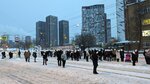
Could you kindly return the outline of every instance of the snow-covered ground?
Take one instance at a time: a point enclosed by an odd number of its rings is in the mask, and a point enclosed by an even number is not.
[[[53,58],[49,57],[48,65],[42,65],[42,58],[40,57],[37,58],[37,63],[33,62],[33,58],[31,56],[31,61],[28,63],[26,63],[23,57],[22,55],[22,58],[15,57],[12,59],[8,59],[8,57],[5,59],[0,59],[0,84],[150,84],[150,65],[147,65],[145,62],[145,58],[144,60],[142,56],[139,60],[139,62],[136,66],[132,66],[132,63],[120,62],[115,62],[99,61],[98,72],[100,73],[95,75],[95,74],[91,73],[93,72],[92,69],[93,69],[92,62],[86,62],[85,60],[75,61],[67,60],[66,66],[65,68],[59,67],[57,66],[57,62],[56,58],[52,57]]]

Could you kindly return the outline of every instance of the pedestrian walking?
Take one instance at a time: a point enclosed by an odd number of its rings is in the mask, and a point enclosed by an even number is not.
[[[34,58],[34,62],[36,62],[37,55],[38,54],[34,51],[32,55]]]
[[[137,64],[135,64],[137,60],[137,56],[135,51],[131,53],[132,55],[132,65],[135,66]]]
[[[2,54],[2,59],[6,58],[6,54],[4,50],[1,54]]]
[[[89,59],[90,55],[88,51],[86,51],[86,55],[85,59],[86,57],[86,62],[89,62]]]
[[[48,57],[47,53],[43,51],[43,65],[47,65],[48,58],[46,57]]]
[[[76,52],[76,60],[79,61],[80,55],[80,53],[78,49]]]
[[[72,62],[73,61],[75,53],[74,51],[71,51],[70,55],[71,57]]]
[[[21,58],[21,51],[19,49],[18,53],[18,57]]]
[[[93,64],[93,74],[98,74],[97,70],[98,64],[98,58],[96,50],[95,50],[93,51],[92,52],[92,57],[91,57]]]
[[[116,57],[118,63],[119,61],[120,55],[120,51],[118,50],[116,50]]]
[[[124,51],[125,50],[121,49],[120,54],[121,62],[124,62]]]
[[[61,56],[63,68],[65,68],[65,66],[67,58],[65,51],[63,51],[63,54]]]
[[[60,50],[56,52],[57,54],[57,60],[58,66],[61,66],[61,56],[63,52],[64,51]]]
[[[99,60],[103,61],[102,60],[102,55],[103,57],[102,52],[102,48],[100,51],[98,51]]]
[[[150,64],[150,49],[145,49],[147,50],[144,50],[143,54],[145,58],[146,64]]]
[[[9,55],[9,59],[13,58],[13,54],[10,50]]]
[[[138,62],[139,53],[137,49],[135,49],[135,54],[137,58],[136,57],[136,62]]]
[[[26,62],[30,62],[30,56],[31,54],[29,50],[28,50],[24,52],[25,60]]]
[[[84,55],[84,59],[86,59],[86,55],[87,53],[84,49],[83,53]]]

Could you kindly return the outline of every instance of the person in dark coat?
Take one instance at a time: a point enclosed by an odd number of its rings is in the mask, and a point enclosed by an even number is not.
[[[19,49],[18,55],[19,59],[21,57],[21,53]]]
[[[147,50],[144,50],[143,54],[145,58],[146,64],[149,64],[150,66],[150,49],[145,49]]]
[[[50,55],[50,50],[49,50],[47,51],[46,51],[48,58]]]
[[[2,54],[2,59],[6,58],[6,54],[4,50],[1,54]]]
[[[121,62],[124,62],[124,51],[125,50],[121,49],[120,54]]]
[[[13,58],[13,54],[10,50],[9,55],[9,59]]]
[[[98,64],[98,56],[96,52],[96,50],[92,51],[92,57],[91,57],[93,64],[93,74],[98,74],[97,70]]]
[[[103,61],[102,60],[102,49],[99,51],[98,52],[99,60]]]
[[[67,58],[68,60],[70,57],[70,53],[72,52],[68,51],[66,52]]]
[[[77,49],[76,54],[76,60],[79,61],[80,55],[80,53]]]
[[[132,65],[135,66],[137,64],[135,64],[137,60],[137,55],[135,51],[131,53],[132,55]]]
[[[46,57],[48,56],[46,52],[43,51],[43,65],[47,65],[48,58]]]
[[[37,55],[38,54],[34,51],[32,55],[34,58],[34,62],[36,62]]]
[[[137,49],[135,49],[135,53],[137,58],[136,57],[136,62],[138,62],[139,53]]]
[[[84,51],[86,52],[86,62],[89,62],[89,59],[90,55],[88,51]]]
[[[56,52],[57,54],[57,58],[58,66],[61,66],[61,56],[63,52],[60,50]]]
[[[74,58],[74,51],[71,51],[70,56],[71,56],[71,60],[75,59]]]
[[[84,59],[86,59],[86,56],[87,52],[86,51],[82,52],[84,53]]]

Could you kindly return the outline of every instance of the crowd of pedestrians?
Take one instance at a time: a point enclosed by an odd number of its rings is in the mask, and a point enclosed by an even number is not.
[[[100,61],[112,61],[121,62],[119,61],[124,62],[132,62],[132,65],[135,66],[138,61],[139,53],[137,49],[132,52],[129,52],[129,51],[125,53],[126,52],[122,49],[102,49],[98,50],[87,50],[83,51],[75,50],[69,50],[65,51],[61,50],[49,51],[51,50],[47,51],[40,51],[40,53],[43,59],[43,65],[47,65],[48,59],[48,57],[55,57],[57,58],[57,62],[58,66],[63,66],[61,67],[65,68],[66,60],[71,59],[69,60],[76,61],[81,61],[79,60],[83,59],[87,62],[89,62],[91,60],[93,64],[93,74],[98,74],[97,69],[99,60]],[[19,58],[21,58],[21,53],[24,54],[25,62],[30,62],[30,59],[31,55],[33,56],[34,60],[34,62],[37,62],[36,58],[38,57],[37,51],[30,52],[32,51],[28,50],[25,50],[25,52],[21,52],[19,49],[18,53],[17,53]],[[4,50],[2,53],[1,51],[2,57],[2,59],[5,59],[6,57],[6,53]],[[13,52],[10,51],[9,54],[8,53],[10,59],[14,58],[13,57]],[[144,51],[143,56],[144,54],[144,56],[149,54],[150,56],[150,50],[148,51]]]

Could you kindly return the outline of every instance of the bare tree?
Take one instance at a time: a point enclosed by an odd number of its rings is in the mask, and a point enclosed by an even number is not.
[[[75,44],[79,46],[81,49],[81,50],[85,50],[87,48],[92,47],[96,45],[96,40],[95,36],[94,36],[91,34],[80,34],[82,35],[77,35],[75,38]]]

